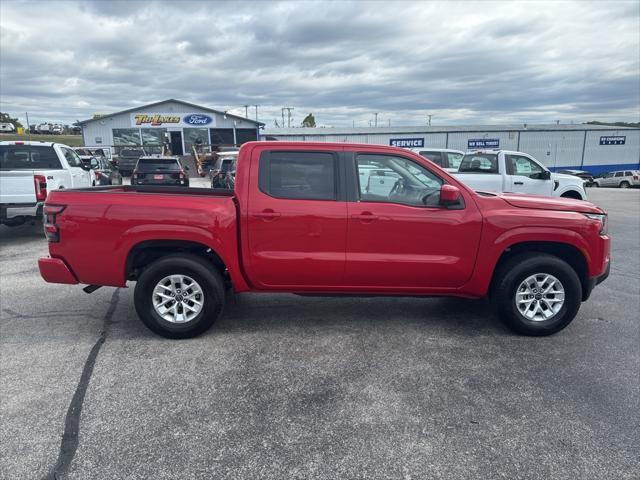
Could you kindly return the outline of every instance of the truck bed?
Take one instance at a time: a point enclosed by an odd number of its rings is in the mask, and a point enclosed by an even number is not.
[[[236,265],[238,256],[237,249],[236,206],[233,191],[200,188],[153,186],[106,186],[84,189],[73,189],[50,192],[46,205],[61,205],[65,207],[62,213],[56,216],[55,223],[60,229],[60,243],[50,243],[50,257],[62,259],[73,268],[72,272],[80,283],[116,286],[125,286],[127,255],[137,246],[146,242],[189,242],[213,249],[221,256],[229,257],[229,264]]]

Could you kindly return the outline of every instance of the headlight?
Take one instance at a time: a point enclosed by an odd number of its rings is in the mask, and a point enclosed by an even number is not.
[[[607,215],[605,214],[593,214],[585,213],[582,215],[584,215],[588,218],[594,220],[599,221],[601,225],[600,232],[598,232],[602,235],[606,235],[608,232],[608,226]]]

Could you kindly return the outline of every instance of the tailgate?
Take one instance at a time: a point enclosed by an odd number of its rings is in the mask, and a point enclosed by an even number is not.
[[[26,170],[18,171],[0,171],[0,203],[5,204],[36,204],[36,197],[34,183],[34,171]]]

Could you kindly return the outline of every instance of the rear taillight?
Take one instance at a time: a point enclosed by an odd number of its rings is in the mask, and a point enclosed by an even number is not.
[[[135,178],[137,178],[139,174],[140,173],[136,170],[135,169],[132,173],[132,177]]]
[[[179,174],[179,178],[182,179],[186,178],[186,176],[184,172],[180,172]]]
[[[41,175],[34,175],[34,185],[36,197],[36,201],[42,201],[46,200],[47,194],[47,185],[45,176]]]
[[[62,213],[66,206],[62,205],[45,205],[43,210],[44,216],[44,229],[45,235],[49,243],[58,243],[60,239],[60,233],[59,228],[56,224],[56,216]]]
[[[634,174],[633,179],[637,181],[639,178],[639,176],[635,175]]]

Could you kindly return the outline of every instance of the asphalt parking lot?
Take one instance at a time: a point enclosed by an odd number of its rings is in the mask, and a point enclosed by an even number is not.
[[[515,336],[492,317],[487,302],[434,298],[308,298],[291,295],[241,295],[229,298],[223,319],[201,338],[175,342],[153,335],[135,317],[131,289],[103,288],[88,296],[77,286],[49,285],[40,279],[35,259],[48,251],[39,227],[0,228],[0,478],[7,479],[55,478],[83,479],[176,479],[180,478],[287,479],[415,478],[450,479],[506,478],[511,479],[637,479],[640,475],[640,319],[640,190],[589,189],[590,200],[609,210],[614,262],[610,278],[597,288],[569,328],[545,339]],[[109,252],[96,252],[96,262],[109,262]]]

